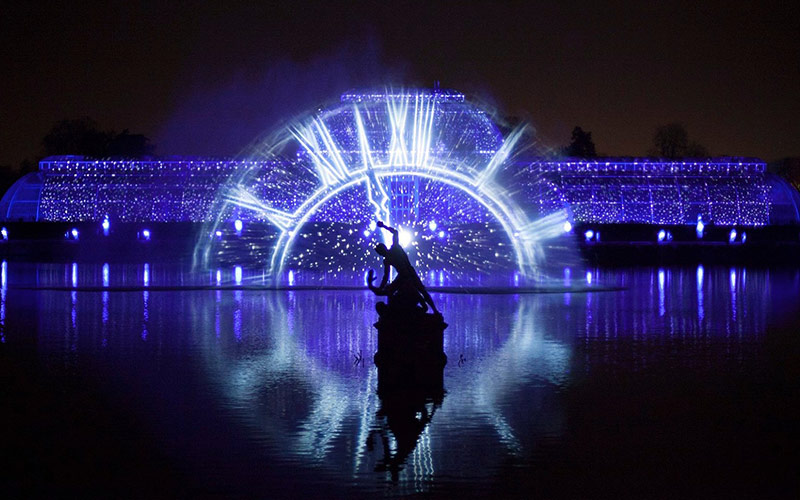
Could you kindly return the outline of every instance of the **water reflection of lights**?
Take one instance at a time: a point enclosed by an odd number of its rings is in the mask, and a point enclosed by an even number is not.
[[[108,333],[109,311],[109,291],[102,291],[102,311],[101,315],[102,327],[101,331],[102,333],[102,345],[105,347],[108,343]],[[73,304],[73,316],[75,313],[75,305],[76,299],[74,299]],[[74,290],[71,294],[77,294]]]
[[[736,301],[737,294],[736,279],[737,277],[735,268],[731,268],[729,272],[730,288],[731,300],[730,298],[732,320],[736,322],[737,316],[737,306]]]
[[[704,296],[703,289],[704,273],[704,269],[702,265],[698,265],[696,273],[697,293],[697,311],[698,321],[701,327],[704,319],[705,314],[704,309]]]
[[[559,294],[504,296],[436,295],[444,310],[460,312],[450,318],[445,347],[451,360],[445,371],[446,396],[408,456],[400,477],[411,493],[424,490],[431,479],[452,470],[454,458],[443,450],[472,431],[492,444],[480,459],[489,464],[496,460],[524,460],[537,450],[536,436],[560,434],[563,415],[553,413],[531,418],[536,412],[561,410],[536,401],[567,385],[572,362],[589,368],[609,357],[610,350],[633,347],[632,356],[646,365],[649,345],[676,342],[729,342],[733,350],[739,338],[764,332],[771,287],[767,272],[725,267],[690,267],[613,272],[593,270],[594,282],[603,284],[618,279],[629,289],[619,292],[572,293],[571,303],[565,307]],[[255,431],[256,440],[280,450],[279,455],[294,463],[340,469],[354,477],[372,474],[377,457],[365,445],[382,403],[376,394],[377,372],[370,362],[355,368],[351,356],[361,350],[368,361],[375,349],[373,297],[365,292],[336,292],[229,290],[184,291],[188,300],[175,306],[192,324],[185,330],[193,349],[198,347],[211,387],[219,390],[225,408]],[[59,312],[58,348],[68,357],[76,348],[101,339],[115,349],[132,342],[120,342],[129,331],[159,350],[164,317],[173,311],[148,298],[152,289],[120,294],[113,286],[95,292],[70,290],[74,266],[68,262],[40,272],[44,284],[56,277],[68,291],[43,294],[44,309],[57,305]],[[10,266],[12,280],[19,275],[13,263],[0,265],[0,338],[6,338],[6,288]],[[142,266],[115,266],[115,283],[145,282]],[[97,286],[101,278],[97,265],[80,264],[81,286]],[[584,269],[564,270],[565,285],[573,273],[582,278]],[[170,341],[184,349],[185,339],[179,335]],[[469,361],[461,367],[455,362],[463,352]],[[161,284],[165,275],[159,265],[156,283]],[[198,279],[207,286],[210,274],[204,273]],[[758,290],[758,302],[744,292]],[[627,336],[637,341],[629,344],[617,342]],[[525,401],[518,397],[524,389]]]
[[[221,388],[233,408],[250,408],[252,423],[263,433],[274,436],[291,456],[310,462],[348,468],[354,475],[371,472],[378,457],[367,449],[366,443],[381,403],[377,395],[377,370],[372,366],[353,368],[351,354],[361,350],[369,360],[375,348],[373,297],[361,292],[334,296],[289,292],[274,292],[253,301],[234,297],[233,311],[220,305],[218,296],[213,313],[215,331],[229,331],[242,345],[256,343],[270,346],[227,361],[224,345],[217,340],[204,344],[210,370],[223,370],[213,375],[223,381]],[[459,332],[457,326],[447,338],[447,351],[451,353],[465,352],[471,363],[447,379],[446,407],[451,414],[460,414],[494,430],[505,454],[516,456],[524,454],[528,445],[519,435],[526,431],[516,427],[505,413],[508,408],[507,402],[520,385],[537,379],[549,385],[563,384],[566,380],[570,351],[563,343],[546,340],[537,323],[539,312],[530,300],[524,300],[510,309],[493,313],[498,330],[488,334],[480,329]],[[442,434],[429,426],[436,424],[434,418],[421,434],[400,475],[401,480],[417,483],[420,489],[436,470],[435,447]],[[444,305],[453,300],[488,300],[480,297],[438,297]],[[476,304],[467,307],[473,315],[485,315],[485,309]],[[352,452],[344,452],[341,438],[353,445]],[[342,453],[349,455],[345,463],[340,464]],[[307,398],[307,402],[299,403],[298,398]],[[292,426],[292,417],[300,420]],[[448,369],[457,370],[452,362]],[[299,410],[303,415],[290,415]],[[269,411],[280,408],[283,413]]]
[[[146,341],[148,336],[149,312],[148,306],[149,300],[149,293],[146,289],[143,293],[143,308],[142,331],[141,336],[142,340]]]
[[[7,283],[7,263],[4,259],[0,265],[0,343],[6,343],[6,338],[5,334],[6,326],[6,305]]]

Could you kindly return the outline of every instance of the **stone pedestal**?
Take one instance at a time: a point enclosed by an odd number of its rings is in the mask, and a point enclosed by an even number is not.
[[[443,350],[443,334],[448,325],[444,321],[442,315],[422,313],[420,309],[395,311],[381,303],[379,309],[380,319],[374,325],[378,331],[378,350],[373,359],[378,369],[378,394],[382,395],[388,391],[407,391],[435,394],[443,392],[443,370],[448,359]]]

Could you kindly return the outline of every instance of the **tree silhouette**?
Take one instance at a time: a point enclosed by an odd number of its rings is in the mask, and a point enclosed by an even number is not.
[[[110,139],[109,134],[99,130],[97,123],[87,117],[57,122],[42,140],[46,156],[59,155],[83,155],[98,158],[106,155]]]
[[[139,158],[143,156],[149,156],[153,154],[154,150],[154,146],[149,143],[149,139],[145,136],[141,134],[130,134],[127,128],[120,133],[112,136],[108,146],[108,156],[119,156],[129,158]]]
[[[674,123],[660,126],[656,130],[653,139],[654,150],[650,151],[652,155],[670,159],[677,159],[687,157],[705,157],[709,156],[708,150],[703,146],[695,142],[690,142],[687,131],[684,125],[679,123]]]
[[[153,154],[154,148],[147,137],[141,134],[131,134],[127,128],[118,134],[112,131],[101,131],[96,122],[87,117],[57,122],[43,139],[42,143],[46,156],[61,155],[78,155],[96,158],[115,156],[130,158],[138,158]]]
[[[710,156],[708,151],[705,147],[698,143],[694,142],[690,142],[686,150],[685,156],[689,158],[702,158]]]
[[[577,125],[572,132],[571,143],[563,149],[563,153],[565,156],[578,158],[591,158],[596,157],[596,152],[594,144],[591,137],[591,132],[587,132]]]

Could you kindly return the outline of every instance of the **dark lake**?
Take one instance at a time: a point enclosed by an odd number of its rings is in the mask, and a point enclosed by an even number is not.
[[[239,496],[252,497],[432,496],[605,497],[721,497],[796,498],[798,493],[798,438],[800,386],[800,269],[705,267],[564,270],[539,293],[433,293],[449,325],[445,333],[444,394],[421,398],[377,395],[375,297],[365,290],[268,290],[254,286],[240,289],[236,269],[200,273],[168,265],[34,264],[3,262],[0,291],[0,374],[2,378],[2,483],[5,497],[100,494],[111,497]]]

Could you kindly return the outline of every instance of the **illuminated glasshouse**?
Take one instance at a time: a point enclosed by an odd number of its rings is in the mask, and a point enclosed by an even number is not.
[[[706,224],[752,226],[800,223],[800,195],[784,181],[766,172],[762,160],[729,158],[676,161],[652,159],[607,158],[588,160],[537,157],[526,128],[501,129],[487,112],[467,101],[462,93],[437,89],[344,94],[338,102],[320,109],[261,139],[235,159],[90,160],[77,157],[51,157],[40,162],[40,169],[17,182],[0,201],[0,216],[8,221],[202,222],[210,240],[200,251],[206,257],[230,252],[249,253],[267,263],[272,272],[307,267],[359,270],[365,242],[382,238],[374,229],[377,219],[401,227],[402,243],[415,253],[421,270],[465,268],[490,271],[500,261],[522,270],[536,264],[540,244],[579,224],[637,223],[659,225]],[[226,237],[231,232],[240,237],[238,241]]]

